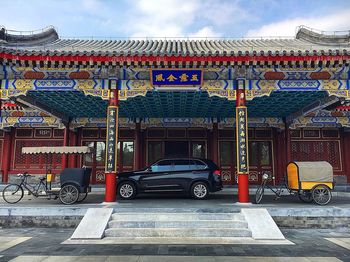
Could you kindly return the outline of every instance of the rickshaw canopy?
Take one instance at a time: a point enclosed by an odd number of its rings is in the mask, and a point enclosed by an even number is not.
[[[326,161],[315,161],[311,162],[303,161],[296,161],[289,163],[288,166],[293,165],[297,166],[297,171],[300,183],[301,182],[333,182],[333,168],[331,164]],[[289,170],[288,167],[287,170]]]
[[[22,153],[25,154],[81,154],[92,153],[92,148],[85,146],[62,146],[60,147],[23,147],[22,149]]]

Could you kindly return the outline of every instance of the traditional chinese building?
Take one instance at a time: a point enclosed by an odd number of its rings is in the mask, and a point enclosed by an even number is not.
[[[32,146],[86,145],[94,148],[96,154],[83,156],[53,157],[52,166],[54,173],[59,173],[65,167],[91,166],[93,170],[92,183],[106,183],[113,195],[115,173],[144,167],[160,158],[169,157],[199,157],[212,159],[221,167],[223,181],[227,185],[239,184],[241,202],[247,201],[248,182],[254,184],[259,182],[261,171],[274,173],[274,184],[284,176],[287,163],[293,160],[311,161],[326,160],[332,164],[336,181],[340,183],[350,182],[350,114],[349,110],[350,88],[350,36],[348,32],[331,34],[300,27],[294,39],[260,39],[176,40],[97,40],[61,39],[53,27],[37,32],[15,32],[0,28],[0,65],[1,99],[0,164],[3,182],[9,181],[13,175],[26,170],[33,174],[43,174],[45,170],[45,156],[21,154],[21,147]]]

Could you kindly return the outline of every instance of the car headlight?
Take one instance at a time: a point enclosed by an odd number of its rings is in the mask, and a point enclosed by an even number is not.
[[[264,173],[262,177],[264,180],[267,180],[269,176],[267,173]]]

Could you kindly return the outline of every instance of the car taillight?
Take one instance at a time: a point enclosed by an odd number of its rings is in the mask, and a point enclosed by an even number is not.
[[[219,170],[215,170],[213,173],[218,176],[221,176],[221,171]]]

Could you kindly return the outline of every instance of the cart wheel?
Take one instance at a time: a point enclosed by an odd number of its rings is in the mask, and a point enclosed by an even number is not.
[[[255,196],[255,203],[258,204],[260,203],[264,194],[264,186],[260,185],[257,190]]]
[[[328,204],[331,200],[332,196],[331,194],[331,190],[325,185],[316,185],[312,190],[312,197],[315,203],[319,205],[324,205]]]
[[[77,187],[73,185],[69,184],[64,186],[63,186],[59,192],[59,198],[62,203],[66,205],[70,205],[76,203],[78,200],[79,196],[79,192]]]
[[[86,193],[80,193],[79,195],[79,199],[78,197],[77,203],[79,203],[83,202],[86,198],[88,194],[88,192],[84,192]]]
[[[23,198],[24,194],[24,192],[21,186],[16,184],[9,184],[3,189],[2,194],[3,198],[6,202],[10,204],[14,204],[18,202]]]
[[[313,200],[312,192],[309,190],[301,190],[299,191],[298,192],[298,196],[301,201],[305,203],[311,203]]]

